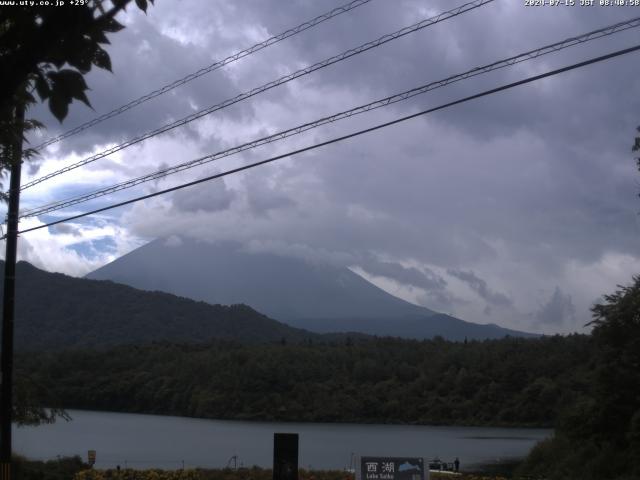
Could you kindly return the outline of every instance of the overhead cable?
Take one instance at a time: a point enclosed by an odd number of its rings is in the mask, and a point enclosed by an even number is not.
[[[223,59],[149,93],[81,125],[48,140],[35,147],[35,150],[39,150],[83,131],[140,105],[145,102],[168,92],[193,80],[252,54],[322,23],[326,21],[370,2],[372,0],[355,0],[343,5],[272,37],[243,50],[235,53]]]
[[[22,234],[85,217],[144,200],[234,174],[276,161],[365,134],[418,117],[483,97],[546,78],[630,53],[640,50],[640,44],[632,47],[624,49],[567,66],[498,87],[435,107],[425,110],[332,139],[272,157],[267,159],[179,185],[169,188],[113,204],[84,213],[67,217],[62,219],[22,230],[17,233]]]
[[[251,149],[290,137],[321,126],[399,102],[453,83],[526,61],[538,58],[544,55],[640,26],[640,17],[637,17],[570,38],[479,67],[378,100],[282,131],[221,151],[166,168],[101,189],[88,193],[32,208],[21,212],[20,218],[26,218],[45,214],[85,202],[148,182],[160,179],[172,174],[202,165]]]
[[[22,186],[21,190],[27,189],[44,181],[90,163],[143,141],[187,124],[195,120],[264,92],[293,80],[395,40],[404,36],[478,8],[496,0],[475,0],[470,2],[389,34],[346,51],[342,53],[286,75],[200,111],[151,131],[145,133],[73,164],[28,182]]]

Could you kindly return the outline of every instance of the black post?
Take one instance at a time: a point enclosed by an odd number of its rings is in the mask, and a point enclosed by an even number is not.
[[[274,447],[273,470],[273,480],[298,480],[298,434],[294,433],[274,433]]]
[[[0,396],[0,480],[10,480],[12,476],[11,467],[12,441],[12,411],[14,316],[15,296],[15,277],[17,246],[18,216],[19,208],[21,167],[22,161],[22,142],[24,118],[24,105],[19,104],[16,108],[14,121],[17,133],[12,150],[9,199],[7,218],[6,251],[5,262],[2,331],[0,366],[1,373]]]

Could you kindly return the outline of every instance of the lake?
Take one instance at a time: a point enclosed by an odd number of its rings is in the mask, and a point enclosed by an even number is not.
[[[68,410],[73,419],[69,422],[61,421],[51,425],[14,428],[14,451],[33,459],[52,459],[58,456],[80,455],[86,462],[88,449],[97,450],[96,467],[164,468],[199,467],[219,468],[226,466],[232,456],[238,455],[238,465],[272,467],[273,437],[274,432],[298,433],[300,440],[299,466],[303,468],[328,469],[342,469],[350,465],[351,454],[366,456],[418,456],[429,460],[437,456],[446,461],[459,457],[462,469],[469,466],[523,457],[536,442],[551,435],[551,430],[543,429],[337,424],[224,421],[163,416]]]

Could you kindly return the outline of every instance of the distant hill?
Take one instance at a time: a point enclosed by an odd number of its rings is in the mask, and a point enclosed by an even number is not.
[[[143,344],[158,341],[187,342],[202,342],[218,339],[234,340],[244,343],[265,343],[284,340],[294,342],[321,337],[273,320],[245,305],[222,306],[209,304],[160,292],[148,292],[108,281],[98,281],[71,277],[61,274],[44,272],[25,262],[18,262],[17,276],[15,336],[17,349],[25,351],[46,350],[74,347],[102,347],[126,344]]]
[[[271,317],[296,327],[318,332],[341,332],[356,331],[369,334],[423,339],[439,335],[451,340],[501,338],[505,336],[534,336],[526,333],[502,328],[494,324],[484,325],[471,323],[412,304],[389,294],[348,269],[264,252],[248,252],[235,243],[206,243],[188,239],[172,242],[162,239],[143,246],[89,274],[86,278],[110,280],[146,290],[158,290],[211,303],[229,304],[244,303]]]

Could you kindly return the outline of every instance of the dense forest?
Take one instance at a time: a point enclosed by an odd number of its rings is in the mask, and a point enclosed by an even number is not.
[[[631,285],[605,297],[604,303],[593,307],[593,332],[589,335],[552,336],[533,339],[511,338],[484,341],[450,342],[439,338],[421,341],[386,338],[363,338],[335,341],[305,339],[248,345],[220,340],[204,344],[159,343],[141,346],[120,346],[107,350],[52,351],[18,355],[16,375],[33,388],[28,398],[42,406],[183,415],[210,418],[263,420],[533,426],[555,426],[555,436],[537,445],[520,468],[520,474],[551,480],[640,479],[640,276]]]
[[[19,356],[17,360],[18,374],[38,387],[45,405],[73,408],[168,414],[221,419],[438,424],[551,426],[564,406],[572,404],[585,390],[591,365],[591,339],[585,335],[531,339],[507,339],[455,343],[437,339],[426,341],[391,339],[348,341],[338,344],[322,344],[306,341],[300,344],[281,343],[249,346],[222,342],[200,345],[158,344],[139,347],[124,346],[105,351],[52,352]]]

